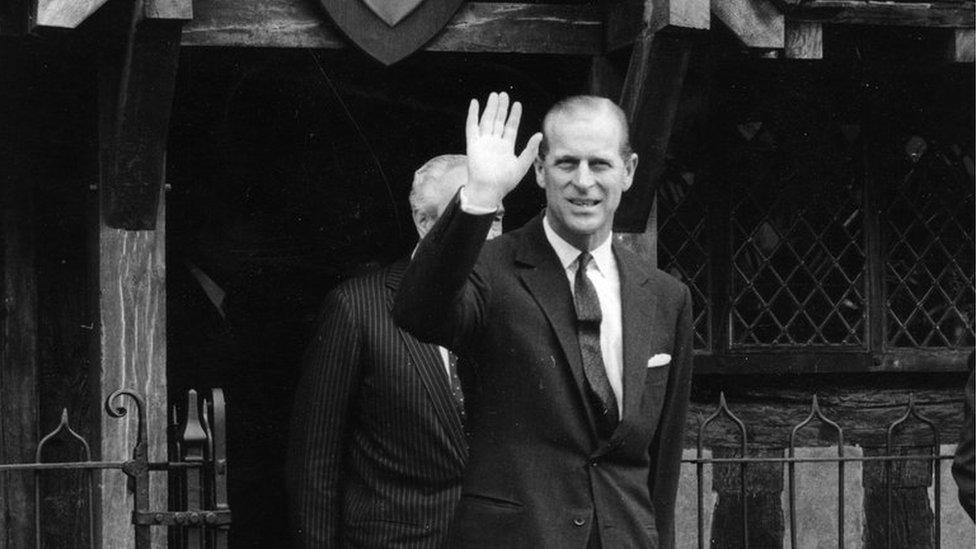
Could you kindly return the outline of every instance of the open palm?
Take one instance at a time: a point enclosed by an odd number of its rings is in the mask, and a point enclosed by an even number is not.
[[[522,110],[520,102],[514,102],[509,113],[509,98],[507,93],[490,93],[479,121],[479,105],[477,99],[470,102],[466,124],[466,132],[468,167],[468,188],[465,193],[473,202],[483,205],[497,205],[505,195],[513,189],[525,175],[535,158],[542,135],[537,133],[532,136],[521,154],[515,155],[515,144]]]

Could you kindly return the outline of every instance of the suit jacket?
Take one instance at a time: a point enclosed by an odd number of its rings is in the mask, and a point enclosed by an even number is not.
[[[407,258],[385,269],[343,283],[327,296],[314,339],[306,353],[303,376],[297,391],[290,438],[288,477],[293,536],[301,547],[383,547],[422,548],[443,546],[451,516],[458,500],[466,450],[460,417],[441,356],[435,346],[420,343],[395,325],[389,310],[407,262]]]
[[[544,234],[540,215],[520,229],[483,244],[491,216],[473,216],[460,211],[457,197],[419,247],[405,277],[394,308],[395,319],[422,340],[442,344],[471,359],[461,373],[465,394],[470,453],[461,497],[452,526],[451,547],[587,547],[595,519],[603,548],[671,547],[673,538],[673,512],[691,373],[691,299],[686,287],[619,246],[612,247],[620,270],[624,364],[622,420],[608,441],[600,439],[591,407],[576,334],[572,296],[564,270]],[[648,368],[649,358],[659,354],[671,355],[670,364]]]

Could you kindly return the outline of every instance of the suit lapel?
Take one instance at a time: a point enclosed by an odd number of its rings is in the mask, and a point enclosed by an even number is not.
[[[653,329],[651,312],[657,305],[653,300],[649,275],[646,269],[635,255],[614,243],[613,248],[617,261],[620,278],[622,318],[623,354],[623,413],[621,425],[630,425],[634,421],[627,421],[638,415],[645,385],[646,361],[651,350]],[[626,436],[627,428],[618,428],[612,439],[618,439]]]
[[[591,431],[596,432],[595,421],[589,409],[589,401],[587,397],[587,383],[583,369],[575,325],[575,313],[568,281],[558,257],[545,237],[540,216],[531,220],[516,256],[520,278],[547,318],[555,334],[566,359],[585,408]]]
[[[463,429],[438,346],[420,342],[404,330],[396,328],[410,355],[411,361],[427,391],[436,413],[446,429],[460,457],[462,457],[465,444]],[[389,268],[386,282],[387,290],[387,310],[392,310],[393,300],[409,261],[401,260]]]

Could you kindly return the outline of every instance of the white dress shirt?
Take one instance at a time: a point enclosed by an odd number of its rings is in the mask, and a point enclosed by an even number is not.
[[[586,274],[595,288],[600,304],[602,315],[600,327],[600,340],[603,359],[609,382],[617,401],[619,417],[623,416],[623,373],[622,318],[619,271],[611,247],[612,235],[590,252],[594,260],[588,263]],[[574,292],[576,272],[578,268],[578,257],[582,252],[559,236],[551,226],[547,217],[543,218],[543,226],[546,238],[559,258],[570,285],[570,289]]]

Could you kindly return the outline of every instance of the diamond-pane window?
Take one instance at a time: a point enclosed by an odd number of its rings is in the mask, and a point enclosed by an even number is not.
[[[690,172],[678,173],[672,170],[666,170],[657,199],[659,236],[658,243],[658,257],[661,268],[687,284],[691,291],[694,311],[694,349],[710,349],[708,289],[706,226],[706,209],[700,189],[694,185],[694,174]]]
[[[733,348],[826,346],[833,347],[863,347],[866,338],[865,289],[866,260],[860,183],[838,177],[830,179],[804,178],[802,174],[787,173],[785,177],[774,177],[764,174],[738,181],[731,193],[732,304],[730,318],[730,344]]]
[[[967,174],[957,150],[930,150],[915,162],[907,162],[902,177],[893,181],[886,190],[888,201],[883,223],[886,240],[885,274],[886,306],[886,334],[888,345],[894,347],[939,347],[962,348],[972,346],[974,337],[974,190],[971,174]]]

